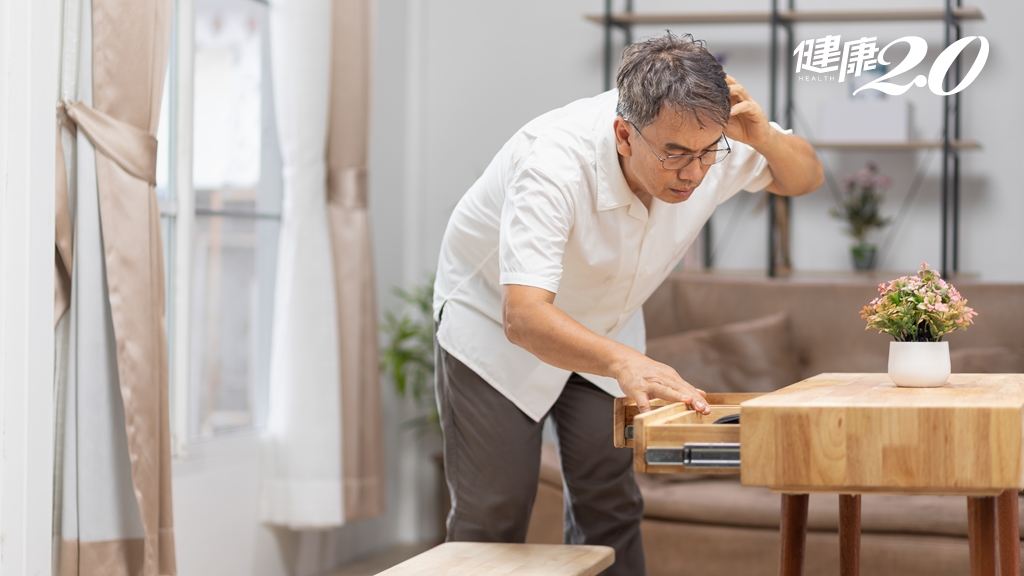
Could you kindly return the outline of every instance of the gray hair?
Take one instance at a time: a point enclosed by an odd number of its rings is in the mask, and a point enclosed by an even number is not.
[[[665,104],[681,114],[692,114],[701,127],[708,123],[724,126],[729,122],[731,108],[729,88],[725,80],[725,73],[720,63],[706,48],[703,40],[695,40],[689,33],[680,37],[668,32],[663,36],[644,40],[626,47],[617,74],[616,84],[619,92],[617,114],[642,128],[653,122]]]

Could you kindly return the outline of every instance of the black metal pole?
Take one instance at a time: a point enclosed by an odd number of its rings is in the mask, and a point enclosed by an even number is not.
[[[628,45],[633,42],[633,28],[632,23],[627,23],[624,28],[625,32],[625,44]],[[625,10],[627,14],[633,14],[633,0],[627,0]]]
[[[604,30],[605,39],[604,54],[604,87],[605,91],[610,90],[611,86],[612,47],[612,25],[611,21],[612,15],[612,0],[605,0],[605,7]]]
[[[712,220],[709,218],[705,223],[702,231],[703,253],[703,261],[705,269],[711,269],[713,265],[712,253],[713,243],[712,224]]]
[[[784,128],[789,129],[793,127],[794,101],[793,102],[794,76],[793,70],[794,68],[794,45],[792,25],[788,22],[785,26],[786,30],[787,43],[786,70],[785,74],[786,82],[785,124]]]
[[[952,219],[952,270],[954,274],[959,271],[959,236],[960,214],[960,149],[953,149],[953,180]],[[954,96],[954,140],[959,142],[961,138],[961,93],[957,92]],[[959,55],[955,62],[953,86],[958,86],[961,79],[961,60]],[[955,23],[955,37],[957,41],[961,39],[962,29],[958,19]],[[957,7],[962,6],[962,0],[957,0]]]
[[[786,67],[784,72],[786,80],[786,94],[785,129],[792,129],[794,121],[794,55],[794,46],[793,23],[788,21],[785,25],[786,33]],[[785,259],[786,273],[790,275],[792,271],[791,252],[791,246],[790,242],[792,227],[792,197],[776,197],[776,202],[782,202],[786,217],[786,227],[784,231],[785,236],[782,248]],[[791,13],[795,10],[794,0],[788,0],[788,8]]]
[[[769,84],[770,93],[769,98],[769,119],[773,121],[777,121],[777,44],[778,40],[777,36],[778,14],[778,0],[772,0],[771,29],[770,33],[771,43],[769,58],[769,69],[770,73]]]
[[[949,180],[951,148],[950,143],[950,113],[951,99],[947,96],[943,96],[943,142],[942,146],[943,152],[941,198],[942,205],[941,214],[942,221],[941,232],[942,241],[941,252],[941,263],[940,270],[942,275],[948,277],[950,269],[949,247],[950,233],[949,219],[950,197],[951,193]],[[945,27],[945,46],[949,46],[951,42],[952,24],[952,0],[946,0]],[[950,90],[948,73],[943,80],[943,89],[948,92]]]

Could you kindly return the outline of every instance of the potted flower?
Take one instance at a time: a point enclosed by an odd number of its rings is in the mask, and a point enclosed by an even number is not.
[[[848,175],[844,180],[842,203],[830,211],[831,215],[846,222],[846,233],[854,239],[855,243],[851,249],[855,270],[871,270],[876,265],[877,246],[868,242],[868,234],[875,229],[880,229],[888,225],[891,219],[881,217],[880,208],[883,197],[882,192],[890,187],[892,181],[886,176],[878,174],[877,166],[873,163],[868,163],[866,167],[854,175]]]
[[[941,339],[947,333],[966,328],[977,314],[955,288],[940,277],[939,273],[929,268],[927,263],[923,263],[916,276],[905,276],[879,285],[879,296],[861,310],[861,317],[867,320],[867,329],[877,329],[894,337],[894,341],[890,343],[888,370],[889,376],[897,386],[914,387],[930,387],[943,386],[950,374],[949,344]]]

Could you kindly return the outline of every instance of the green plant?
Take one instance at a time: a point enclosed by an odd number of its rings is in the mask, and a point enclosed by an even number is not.
[[[422,434],[434,430],[439,430],[439,419],[433,393],[434,361],[433,347],[434,333],[433,310],[433,292],[434,278],[432,274],[428,280],[408,291],[398,288],[393,291],[406,305],[406,309],[399,317],[389,311],[385,311],[381,329],[387,339],[381,355],[381,370],[392,379],[399,397],[411,396],[417,406],[430,408],[426,415],[406,423],[408,427],[416,429]]]
[[[849,175],[845,178],[841,204],[829,211],[832,216],[847,223],[846,233],[857,242],[852,250],[856,256],[862,257],[875,247],[867,243],[867,236],[874,229],[881,229],[890,223],[891,219],[882,217],[880,207],[884,197],[882,193],[892,184],[887,176],[878,174],[877,166],[873,163],[868,163],[865,168],[854,175]]]
[[[939,273],[929,268],[927,263],[923,263],[916,276],[905,276],[879,285],[879,296],[861,310],[861,317],[867,320],[867,329],[875,329],[893,336],[897,342],[938,342],[946,333],[966,328],[977,314],[953,286],[941,278]]]

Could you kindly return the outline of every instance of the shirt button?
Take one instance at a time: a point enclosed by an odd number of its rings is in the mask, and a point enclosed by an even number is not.
[[[638,275],[642,277],[648,275],[649,271],[650,270],[646,267],[642,267]]]

